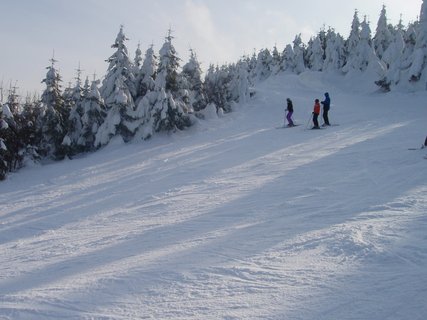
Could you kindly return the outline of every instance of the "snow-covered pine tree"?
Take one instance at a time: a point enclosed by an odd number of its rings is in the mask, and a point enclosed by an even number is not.
[[[101,87],[100,91],[107,107],[116,100],[115,96],[117,79],[123,77],[125,90],[129,92],[132,98],[136,97],[137,91],[135,85],[135,79],[133,71],[134,67],[129,58],[128,50],[124,42],[129,39],[125,36],[122,25],[114,43],[111,47],[116,49],[115,53],[111,57],[106,60],[109,64],[107,73]]]
[[[51,66],[47,67],[48,71],[45,78],[42,82],[46,83],[46,88],[42,94],[41,99],[41,111],[39,119],[37,119],[37,126],[41,139],[39,149],[42,156],[54,159],[59,159],[63,157],[60,153],[60,148],[64,135],[64,117],[67,113],[64,106],[64,103],[60,88],[61,77],[55,68],[54,65],[56,61],[52,57],[51,62]]]
[[[184,65],[182,70],[180,80],[181,78],[181,97],[188,97],[188,103],[191,109],[197,112],[205,108],[207,104],[206,98],[204,90],[204,86],[203,82],[201,78],[202,72],[200,64],[194,51],[190,48],[190,57],[188,62]]]
[[[179,90],[179,84],[178,74],[179,62],[180,60],[178,56],[175,48],[172,43],[173,38],[172,35],[172,30],[168,30],[168,34],[165,38],[165,42],[159,52],[159,63],[157,73],[163,75],[159,77],[159,81],[156,80],[156,85],[157,89],[163,87],[167,93],[168,91],[173,95],[177,94]]]
[[[276,74],[280,72],[281,71],[282,57],[276,45],[273,47],[272,54],[272,59],[271,68],[272,74]],[[248,72],[250,72],[250,66],[249,62],[247,62]]]
[[[215,104],[218,113],[227,112],[231,112],[230,98],[231,96],[229,92],[229,86],[231,79],[229,66],[224,66],[220,67],[211,65],[205,77],[205,90],[208,102],[208,104]]]
[[[30,96],[27,96],[24,105],[23,103],[22,111],[16,119],[19,129],[18,133],[22,146],[21,152],[23,160],[23,165],[30,162],[34,163],[40,160],[40,156],[38,152],[38,147],[40,139],[36,131],[36,122],[39,115],[40,109],[40,103],[39,99],[33,98],[32,100]]]
[[[142,56],[142,52],[140,48],[140,44],[139,42],[137,48],[135,52],[134,65],[134,73],[135,75],[139,74],[139,69],[141,68],[141,64],[143,60]]]
[[[141,80],[142,80],[141,75],[141,65],[143,60],[142,56],[142,52],[140,48],[140,44],[139,42],[137,48],[135,52],[135,56],[132,68],[133,75],[135,83],[134,82],[135,91],[134,102],[135,100],[135,105],[137,105],[137,101],[140,97],[140,93],[139,91]]]
[[[343,68],[343,72],[350,73],[356,72],[358,73],[367,71],[369,67],[369,73],[375,75],[373,76],[379,77],[383,75],[385,71],[385,66],[376,55],[373,47],[371,35],[371,31],[368,23],[365,16],[363,21],[360,25],[359,40],[356,45],[348,56],[346,64]]]
[[[229,101],[237,103],[244,103],[250,100],[250,94],[249,90],[250,84],[248,68],[247,61],[241,60],[230,70],[231,76],[231,80],[228,89],[230,96]]]
[[[259,51],[257,58],[257,63],[254,72],[255,76],[254,80],[257,81],[262,81],[268,78],[272,74],[273,58],[269,50],[267,49],[263,49]]]
[[[250,77],[253,81],[256,77],[255,70],[256,70],[257,60],[257,55],[255,49],[253,53],[250,58],[249,55],[247,58],[248,68],[250,75]],[[281,65],[278,67],[281,68]]]
[[[314,38],[312,38],[310,44],[307,49],[308,68],[309,68],[314,71],[322,71],[324,63],[324,48],[323,50],[320,34]]]
[[[140,78],[138,90],[138,96],[140,100],[149,91],[154,90],[155,84],[155,78],[157,67],[157,58],[155,54],[153,48],[152,44],[146,51],[144,60],[142,65],[140,69],[139,78]]]
[[[341,70],[343,66],[345,59],[345,42],[342,36],[334,31],[335,30],[331,28],[327,31],[326,35],[325,58],[323,67],[323,71],[327,71],[334,72]]]
[[[3,105],[0,104],[1,109],[0,120],[0,180],[3,180],[8,172],[12,171],[20,167],[22,157],[19,151],[23,147],[19,138],[17,124],[15,118],[11,110],[10,111],[9,103],[7,103]],[[11,93],[9,95],[8,101],[15,101],[15,98],[10,97]]]
[[[409,80],[412,82],[418,82],[422,77],[424,75],[423,79],[427,78],[427,69],[426,71],[427,63],[427,14],[427,1],[423,0],[421,8],[419,23],[417,26],[416,40],[415,49],[413,54],[412,61],[411,65],[409,69]],[[427,85],[423,88],[427,89]]]
[[[216,89],[217,84],[215,68],[217,68],[212,64],[210,64],[205,76],[204,83],[205,92],[208,104],[214,104],[219,109],[219,105],[215,102],[217,87]]]
[[[394,38],[390,44],[384,52],[382,56],[382,61],[386,70],[383,76],[379,78],[379,80],[375,82],[383,90],[387,92],[391,90],[391,85],[395,86],[399,83],[400,79],[401,71],[401,67],[404,55],[405,45],[403,31],[399,30],[394,34],[393,38]]]
[[[62,142],[62,150],[64,154],[68,156],[72,156],[83,151],[81,147],[78,142],[80,136],[82,131],[82,122],[81,118],[83,114],[83,108],[82,104],[83,100],[83,95],[81,83],[81,72],[80,65],[77,71],[76,82],[75,86],[71,90],[69,99],[69,107],[70,109],[69,116],[66,122],[66,134]]]
[[[294,58],[295,54],[293,49],[291,45],[289,44],[287,44],[282,54],[282,57],[281,70],[285,72],[294,72],[295,68],[295,63]]]
[[[6,103],[11,113],[15,116],[19,115],[21,111],[19,98],[16,92],[17,88],[18,89],[16,85],[12,87],[12,83],[10,86],[9,93],[7,99],[7,103]]]
[[[378,21],[375,35],[373,39],[373,46],[376,53],[379,58],[382,59],[384,53],[393,41],[393,38],[388,25],[387,22],[386,6],[384,4]]]
[[[354,69],[353,62],[359,60],[355,57],[356,53],[356,49],[359,43],[360,39],[360,21],[358,16],[358,12],[359,11],[355,10],[352,23],[351,25],[351,29],[349,37],[345,43],[345,52],[346,56],[345,63],[342,70],[346,73],[353,69]]]
[[[414,54],[416,48],[417,38],[417,29],[418,25],[416,24],[410,24],[407,29],[403,36],[404,42],[404,50],[403,54],[401,58],[401,68],[402,70],[409,69],[412,63],[413,54]]]
[[[78,144],[83,148],[83,151],[91,151],[95,149],[95,143],[96,135],[98,131],[104,120],[105,115],[105,111],[104,102],[101,96],[98,88],[99,80],[95,80],[95,75],[91,85],[89,89],[89,81],[90,80],[86,79],[85,87],[82,104],[83,110],[83,114],[81,118],[82,123],[82,127],[81,134],[78,140]]]
[[[8,159],[8,154],[9,152],[5,142],[6,132],[9,128],[7,123],[3,118],[3,106],[0,100],[0,181],[5,179],[8,172],[9,172]]]
[[[385,91],[389,91],[394,87],[401,87],[407,90],[426,89],[426,80],[420,81],[423,78],[427,78],[426,64],[427,36],[427,2],[423,1],[419,22],[412,23],[408,26],[407,31],[403,30],[401,21],[396,29],[393,43],[389,47],[383,56],[383,61],[387,63],[388,68],[386,74],[375,83]]]
[[[305,48],[301,38],[301,34],[298,34],[295,38],[293,42],[294,62],[295,67],[294,71],[297,75],[305,71],[306,67],[305,66]]]
[[[134,97],[136,96],[135,79],[133,72],[133,66],[128,56],[128,51],[125,44],[126,38],[123,31],[122,25],[118,34],[112,48],[116,48],[116,52],[108,59],[109,65],[107,74],[104,80],[100,91],[107,110],[107,115],[103,123],[97,133],[95,141],[95,148],[107,144],[112,137],[118,134],[126,141],[130,141],[136,129],[134,115],[135,110]]]
[[[365,16],[361,24],[360,39],[358,44],[355,49],[355,54],[352,55],[353,60],[348,61],[349,66],[351,66],[354,70],[367,71],[369,64],[373,67],[379,64],[379,59],[376,55],[374,49],[372,45],[371,30]]]
[[[154,91],[150,95],[142,104],[143,111],[139,110],[137,112],[146,116],[143,120],[143,126],[150,126],[151,128],[144,128],[147,137],[152,135],[153,132],[177,130],[181,130],[191,125],[191,121],[188,112],[188,106],[185,105],[184,101],[176,100],[179,96],[179,78],[178,69],[180,60],[172,43],[171,29],[165,39],[165,42],[159,52],[159,64],[156,76]]]

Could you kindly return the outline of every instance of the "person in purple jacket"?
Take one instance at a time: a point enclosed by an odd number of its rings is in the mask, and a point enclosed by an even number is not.
[[[292,119],[292,115],[294,110],[293,108],[293,104],[290,98],[287,98],[287,105],[286,112],[287,110],[286,118],[288,122],[288,125],[286,125],[290,127],[294,126],[293,120]]]

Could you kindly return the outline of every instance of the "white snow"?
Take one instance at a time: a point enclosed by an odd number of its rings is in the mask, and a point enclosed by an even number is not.
[[[211,117],[186,131],[170,136],[156,136],[149,141],[124,144],[117,139],[101,150],[82,158],[19,171],[0,184],[0,319],[345,319],[424,319],[427,315],[427,173],[423,150],[409,151],[408,147],[419,147],[425,138],[426,92],[407,94],[397,92],[382,94],[356,91],[349,78],[337,78],[320,73],[304,72],[300,75],[283,75],[272,77],[257,87],[256,97],[232,113],[219,118]],[[310,116],[314,99],[321,99],[327,90],[331,95],[330,121],[341,125],[321,130],[304,130]],[[291,129],[274,129],[282,123],[286,97],[294,101],[294,121],[302,125]]]
[[[8,105],[4,104],[6,105],[1,105],[2,108],[2,112],[5,118],[8,119],[13,119],[13,115]]]

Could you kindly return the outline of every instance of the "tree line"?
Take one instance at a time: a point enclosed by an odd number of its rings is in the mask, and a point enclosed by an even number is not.
[[[249,96],[249,78],[248,69],[244,61],[221,66],[210,66],[203,81],[201,67],[195,52],[191,49],[189,61],[180,68],[180,59],[172,43],[173,39],[170,30],[157,56],[152,46],[146,50],[144,58],[139,46],[132,62],[126,46],[127,39],[122,26],[112,46],[115,51],[107,60],[108,64],[107,73],[102,82],[96,79],[83,81],[78,69],[75,84],[61,91],[61,77],[55,66],[57,60],[51,59],[44,82],[46,87],[40,97],[27,98],[22,104],[13,87],[9,92],[6,102],[1,105],[0,112],[0,180],[5,178],[7,173],[19,169],[27,163],[71,158],[81,153],[92,152],[105,145],[114,137],[119,136],[126,142],[135,139],[148,139],[155,133],[183,130],[203,118],[208,109],[218,113],[230,112],[234,104],[246,101]]]

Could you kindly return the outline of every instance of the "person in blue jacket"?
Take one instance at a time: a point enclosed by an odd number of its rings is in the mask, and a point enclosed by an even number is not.
[[[330,97],[328,92],[327,92],[323,95],[325,95],[325,99],[321,103],[323,106],[323,118],[324,122],[322,126],[330,126],[328,115],[329,109],[330,111],[330,104],[331,102]]]

